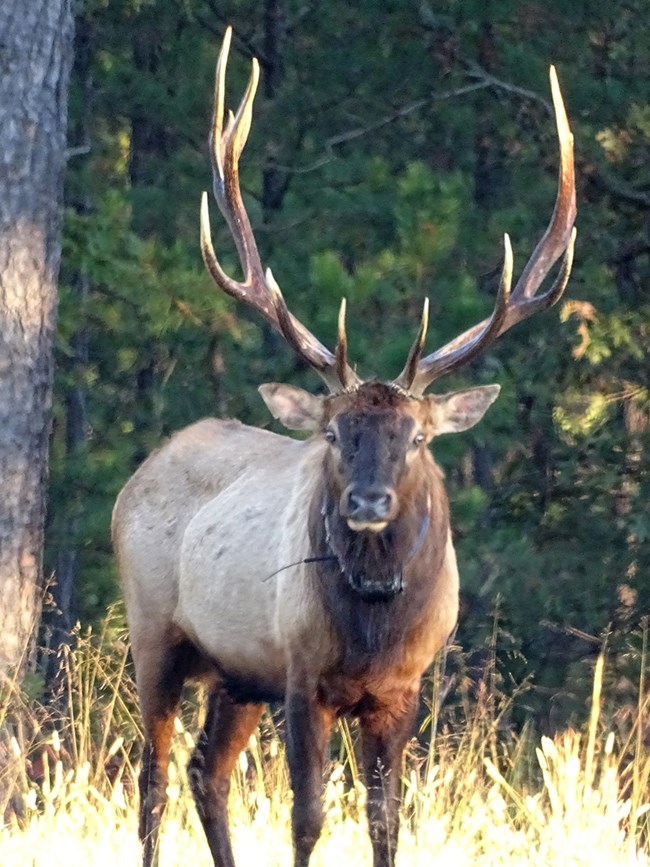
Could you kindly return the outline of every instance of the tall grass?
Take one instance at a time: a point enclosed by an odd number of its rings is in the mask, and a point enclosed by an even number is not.
[[[428,753],[413,744],[406,754],[403,771],[403,818],[397,867],[484,865],[646,865],[650,809],[650,756],[642,735],[642,722],[648,706],[644,678],[640,678],[637,719],[623,738],[604,729],[602,684],[605,660],[602,654],[595,668],[590,721],[584,732],[569,730],[553,738],[536,738],[529,729],[503,737],[502,708],[495,701],[488,679],[481,685],[459,725],[442,727]],[[76,650],[63,650],[60,694],[46,706],[25,699],[14,684],[5,689],[0,707],[0,805],[5,821],[0,833],[1,867],[68,867],[77,863],[126,867],[139,864],[140,850],[137,838],[136,745],[141,742],[125,640],[109,622],[98,637],[78,635]],[[291,865],[290,790],[281,738],[270,716],[240,758],[234,775],[230,807],[233,842],[239,865]],[[325,782],[325,828],[313,858],[314,867],[343,863],[370,867],[371,857],[364,816],[365,791],[355,758],[354,729],[341,723]],[[199,706],[188,706],[176,725],[166,811],[161,840],[161,866],[212,864],[191,799],[184,770],[195,743]]]

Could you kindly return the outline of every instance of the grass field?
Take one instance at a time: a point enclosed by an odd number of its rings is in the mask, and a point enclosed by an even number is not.
[[[502,713],[489,698],[478,698],[463,726],[456,731],[444,727],[426,753],[414,746],[405,759],[403,775],[403,816],[397,865],[403,867],[486,865],[590,865],[650,865],[647,842],[650,814],[650,756],[643,742],[641,722],[646,709],[642,682],[637,716],[624,738],[604,730],[601,712],[604,659],[600,656],[594,675],[591,719],[584,732],[567,731],[552,739],[534,737],[529,730],[505,736]],[[132,743],[141,737],[132,711],[133,687],[126,670],[126,649],[105,653],[106,634],[97,643],[85,638],[75,653],[66,653],[63,703],[67,712],[54,724],[51,711],[11,691],[0,712],[0,806],[6,819],[0,834],[0,867],[70,867],[75,864],[126,867],[140,863]],[[242,755],[233,782],[230,820],[239,867],[291,865],[290,820],[291,797],[281,739],[270,717]],[[315,866],[372,864],[364,816],[365,794],[354,756],[354,731],[342,723],[325,785],[326,828],[312,858]],[[161,848],[161,865],[212,865],[183,775],[193,745],[193,737],[178,719]]]

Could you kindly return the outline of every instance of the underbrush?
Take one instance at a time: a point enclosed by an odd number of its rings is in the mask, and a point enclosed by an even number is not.
[[[403,764],[403,816],[397,864],[406,867],[445,865],[634,865],[650,864],[647,847],[650,815],[650,752],[644,742],[643,720],[649,706],[643,676],[639,685],[636,717],[624,733],[607,731],[602,690],[605,659],[602,654],[595,665],[590,720],[584,731],[566,730],[552,739],[535,735],[529,726],[515,732],[504,723],[508,700],[496,699],[488,681],[481,683],[454,722],[432,723],[432,713],[423,722],[419,740],[412,740]],[[62,649],[59,688],[46,704],[28,700],[14,685],[5,689],[0,711],[0,810],[5,819],[0,834],[1,867],[55,867],[79,863],[128,867],[139,864],[140,849],[137,837],[137,768],[141,738],[125,637],[109,620],[99,636],[77,634],[74,650]],[[291,864],[290,789],[277,719],[269,714],[241,757],[234,775],[230,807],[233,842],[239,866],[263,864],[273,867]],[[325,828],[312,860],[316,867],[340,862],[370,867],[371,855],[365,822],[365,791],[355,757],[356,731],[343,720],[333,740],[325,786]],[[181,864],[212,865],[186,782],[185,770],[197,734],[201,702],[188,703],[176,724],[166,812],[161,839],[161,867]],[[432,682],[434,697],[441,681]]]

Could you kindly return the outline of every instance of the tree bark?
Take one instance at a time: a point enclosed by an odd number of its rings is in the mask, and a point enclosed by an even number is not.
[[[67,119],[67,94],[72,55],[73,16],[71,0],[2,0],[0,7],[0,127],[3,136],[0,151],[0,480],[3,488],[0,503],[0,677],[22,673],[33,661],[36,629],[39,623],[43,591],[42,552],[52,385],[52,352],[56,313],[56,290],[61,248],[60,236]]]

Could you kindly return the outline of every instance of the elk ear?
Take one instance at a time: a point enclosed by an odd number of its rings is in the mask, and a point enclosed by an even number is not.
[[[313,431],[319,428],[322,421],[324,397],[313,395],[300,388],[278,383],[268,383],[259,386],[258,389],[264,401],[274,417],[289,429],[296,430]]]
[[[442,395],[430,395],[427,399],[430,404],[434,435],[464,431],[474,426],[483,416],[489,407],[496,399],[500,391],[500,385],[488,385]]]

